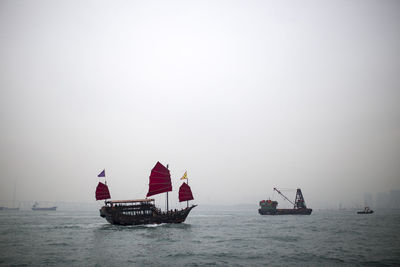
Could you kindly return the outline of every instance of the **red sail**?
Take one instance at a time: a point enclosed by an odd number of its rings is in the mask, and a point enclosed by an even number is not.
[[[100,182],[99,182],[97,186],[95,196],[96,194],[96,200],[110,199],[111,197],[109,191],[108,186]]]
[[[185,201],[192,200],[194,199],[189,185],[185,183],[183,183],[180,188],[179,191],[179,200],[180,202]]]
[[[147,194],[147,197],[161,193],[172,191],[172,186],[171,182],[170,173],[168,169],[159,162],[158,162],[152,170],[149,179],[149,190]]]

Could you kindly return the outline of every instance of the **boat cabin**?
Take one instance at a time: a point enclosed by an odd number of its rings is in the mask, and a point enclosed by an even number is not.
[[[146,205],[154,205],[154,199],[149,199],[145,198],[147,199],[126,200],[123,200],[105,201],[106,205],[107,205],[111,207],[120,206],[130,206],[135,205],[133,206]]]
[[[105,202],[106,206],[107,207],[112,209],[113,210],[120,212],[125,215],[137,216],[144,215],[152,215],[154,211],[155,212],[160,212],[155,206],[155,200],[153,199],[138,199],[134,200],[123,200],[107,201]]]

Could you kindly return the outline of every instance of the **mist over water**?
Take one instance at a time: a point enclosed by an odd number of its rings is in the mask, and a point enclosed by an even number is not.
[[[400,212],[380,212],[370,215],[358,215],[353,211],[314,211],[311,216],[262,216],[257,214],[257,210],[220,211],[212,212],[194,210],[183,224],[135,226],[122,227],[109,224],[94,211],[18,212],[4,211],[0,212],[0,265],[5,266],[29,266],[46,265],[69,266],[141,266],[145,265],[156,266],[202,266],[206,265],[231,266],[291,266],[295,265],[308,266],[396,266],[400,260],[400,235],[399,230]]]
[[[345,206],[353,206],[363,202],[363,194],[369,192],[373,194],[400,189],[400,104],[400,55],[397,50],[400,45],[400,5],[398,1],[356,0],[320,1],[310,0],[300,3],[296,1],[181,1],[167,2],[113,1],[23,1],[1,0],[0,8],[0,205],[8,205],[14,199],[21,201],[39,201],[94,202],[92,193],[97,183],[97,174],[105,168],[113,199],[142,198],[145,194],[150,170],[157,161],[170,165],[175,190],[182,174],[187,170],[196,200],[203,204],[225,204],[256,203],[274,188],[302,188],[309,207],[337,207],[336,198]]]

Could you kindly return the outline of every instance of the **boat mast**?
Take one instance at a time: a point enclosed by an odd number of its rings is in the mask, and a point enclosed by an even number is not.
[[[105,173],[105,169],[104,170],[104,174],[105,184],[107,187],[106,177]],[[104,202],[105,205],[107,205],[107,199],[105,199]]]
[[[274,186],[274,190],[276,191],[283,197],[288,201],[295,206],[296,206],[295,203],[294,203],[290,200],[284,195],[276,188]]]
[[[189,206],[189,200],[187,200],[187,209]],[[189,185],[188,178],[189,177],[186,177],[187,181],[187,185]]]
[[[166,193],[166,200],[167,204],[166,202],[167,209],[167,213],[169,209],[168,204],[168,190]],[[167,164],[166,168],[169,169],[169,164]]]
[[[104,177],[105,184],[104,182],[105,188],[107,188],[108,195],[110,198],[108,189],[106,179],[105,169],[102,169],[104,170],[99,173],[97,177],[102,178],[100,177]],[[100,198],[102,199],[98,199],[99,200],[104,199],[104,203],[106,206],[107,202],[107,198]],[[95,197],[97,198],[97,196]],[[99,183],[100,185],[100,182]],[[97,189],[96,190],[97,192]]]

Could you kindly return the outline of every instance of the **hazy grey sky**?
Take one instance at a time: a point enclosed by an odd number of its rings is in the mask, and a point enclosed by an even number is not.
[[[272,187],[302,188],[307,204],[312,207],[337,207],[339,202],[350,203],[361,201],[363,192],[377,192],[400,188],[400,1],[394,1],[145,1],[0,1],[0,200],[11,200],[16,182],[18,200],[79,201],[93,202],[98,173],[105,167],[112,197],[116,199],[141,198],[146,195],[149,172],[157,161],[170,165],[175,191],[170,196],[172,206],[177,205],[178,179],[187,169],[196,204],[256,203],[272,194]],[[163,196],[158,198],[161,207],[164,200]]]

